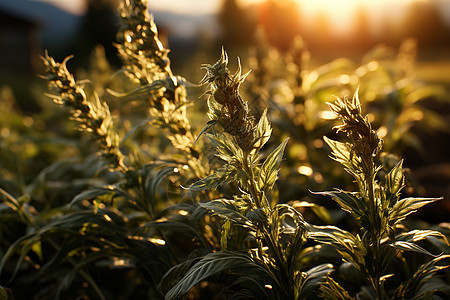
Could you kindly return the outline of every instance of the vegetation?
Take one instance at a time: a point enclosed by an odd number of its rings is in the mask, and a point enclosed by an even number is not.
[[[421,100],[442,95],[439,88],[419,85],[413,76],[414,43],[407,41],[395,57],[387,57],[374,50],[359,67],[343,58],[315,68],[308,67],[309,52],[299,37],[285,54],[271,48],[262,32],[258,32],[257,43],[244,64],[252,66],[253,71],[244,74],[238,58],[236,72],[230,71],[228,56],[224,49],[217,63],[203,65],[205,75],[198,85],[173,73],[168,52],[158,36],[157,28],[144,0],[125,0],[119,7],[120,23],[117,48],[124,66],[118,72],[112,71],[100,48],[94,53],[91,66],[85,73],[89,80],[79,80],[67,67],[70,57],[58,63],[46,52],[42,58],[49,97],[57,104],[32,118],[15,110],[13,97],[7,88],[2,89],[0,127],[2,159],[0,163],[0,299],[240,299],[445,299],[450,293],[448,223],[429,224],[409,216],[424,205],[438,203],[442,198],[423,198],[412,174],[407,173],[399,157],[407,147],[421,148],[420,139],[412,129],[417,123],[432,130],[448,130],[442,117],[421,106]],[[332,157],[343,169],[329,160],[330,148]],[[408,118],[412,113],[420,114],[420,118]],[[362,106],[371,111],[364,115]]]

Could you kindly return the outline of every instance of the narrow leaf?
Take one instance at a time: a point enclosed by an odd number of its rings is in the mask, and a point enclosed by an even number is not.
[[[240,213],[238,207],[235,205],[233,200],[221,199],[214,200],[204,203],[199,203],[200,206],[211,211],[215,215],[217,215],[227,220],[240,224],[245,224],[250,220],[244,216]]]
[[[252,270],[265,275],[266,271],[252,260],[249,256],[236,252],[221,251],[221,252],[210,253],[194,265],[177,284],[170,289],[166,295],[166,300],[179,299],[191,289],[196,284],[212,276],[225,272],[238,272],[236,273],[248,272]]]
[[[310,225],[310,231],[308,232],[308,236],[316,241],[320,243],[327,244],[333,246],[343,257],[346,261],[352,262],[359,267],[364,265],[364,256],[366,255],[366,251],[361,240],[359,236],[355,236],[351,233],[334,226],[316,226]]]
[[[333,265],[329,264],[321,264],[321,265],[314,267],[310,269],[306,272],[306,276],[304,280],[301,285],[299,296],[299,299],[309,299],[309,295],[310,296],[317,291],[320,287],[327,279],[327,275],[333,271]]]
[[[269,139],[272,133],[272,129],[270,126],[267,116],[267,110],[266,108],[261,116],[257,126],[256,133],[257,131],[257,138],[255,143],[254,146],[257,150],[263,147]]]
[[[425,205],[436,201],[442,199],[442,198],[406,198],[399,201],[395,204],[390,213],[389,218],[389,222],[391,226],[403,220],[410,214],[414,212],[421,207]]]
[[[259,172],[258,177],[258,186],[260,190],[264,192],[265,195],[269,195],[276,180],[278,173],[278,168],[282,158],[285,147],[289,139],[286,139],[267,157],[262,166]]]
[[[403,160],[401,160],[386,176],[386,183],[387,187],[386,194],[386,199],[390,205],[388,206],[392,207],[397,200],[400,192],[401,190],[404,186],[404,176],[402,170],[402,166]]]
[[[436,255],[434,255],[418,245],[414,243],[405,241],[395,241],[394,243],[390,244],[393,247],[397,249],[404,250],[412,251],[424,254],[431,256],[436,257]]]
[[[205,134],[210,140],[218,152],[217,156],[218,156],[222,159],[227,162],[242,161],[243,154],[241,149],[235,145],[231,139],[227,137],[224,133],[218,132],[214,134],[210,134],[206,133]]]

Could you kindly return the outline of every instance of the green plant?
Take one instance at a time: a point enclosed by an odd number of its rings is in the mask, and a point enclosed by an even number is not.
[[[390,155],[378,156],[381,141],[366,117],[362,116],[358,98],[339,100],[330,107],[345,121],[338,131],[346,133],[350,140],[343,143],[324,138],[336,157],[357,180],[358,192],[337,191],[320,193],[330,196],[356,220],[357,228],[337,210],[328,210],[311,200],[317,198],[307,190],[350,183],[341,170],[327,162],[325,144],[319,138],[328,133],[335,120],[329,117],[324,109],[332,93],[343,94],[356,82],[349,72],[352,67],[345,58],[310,70],[306,64],[307,51],[299,39],[289,54],[279,53],[267,45],[257,49],[253,73],[242,75],[239,59],[236,73],[230,73],[226,52],[215,64],[202,66],[207,72],[200,85],[207,86],[207,115],[201,102],[192,100],[202,88],[173,73],[169,57],[144,0],[124,0],[119,7],[120,23],[117,47],[124,65],[117,73],[107,62],[100,47],[95,49],[89,70],[72,73],[69,58],[57,63],[46,51],[43,60],[46,70],[43,76],[51,97],[59,106],[43,103],[43,114],[25,115],[14,107],[14,98],[7,88],[1,88],[0,96],[0,298],[35,299],[143,299],[184,298],[207,299],[241,298],[250,299],[384,299],[436,298],[448,294],[448,256],[450,248],[444,236],[450,236],[448,225],[425,225],[415,230],[405,217],[421,206],[436,200],[429,198],[398,198],[405,182],[402,164]],[[320,222],[336,226],[314,226],[308,208],[320,217]],[[363,76],[367,85],[379,83]],[[394,71],[403,72],[401,66],[391,66]],[[395,113],[409,107],[407,101]],[[445,254],[431,259],[432,254],[441,252]]]
[[[395,290],[385,288],[391,280],[397,280],[393,261],[404,259],[403,251],[413,251],[430,256],[434,256],[420,245],[420,241],[437,237],[447,242],[445,237],[441,232],[429,230],[417,230],[405,231],[401,223],[406,217],[421,207],[440,199],[432,198],[399,198],[405,182],[401,160],[381,181],[376,178],[377,172],[382,168],[375,161],[382,147],[382,142],[377,133],[371,126],[367,116],[362,115],[357,91],[351,101],[345,98],[329,104],[333,112],[342,120],[343,124],[336,127],[337,131],[345,134],[348,142],[339,142],[325,137],[325,141],[332,150],[333,159],[342,164],[347,172],[352,175],[358,187],[357,193],[340,190],[318,193],[331,197],[345,211],[351,214],[360,228],[356,235],[333,226],[313,226],[309,236],[318,242],[331,245],[342,255],[343,259],[354,267],[356,272],[362,275],[370,285],[370,289],[360,291],[358,295],[374,299],[406,299],[412,297],[422,297],[431,295],[437,290],[448,291],[449,286],[442,281],[432,279],[433,275],[449,265],[440,266],[439,263],[448,259],[450,255],[441,255],[424,264],[409,278],[403,282],[399,281]],[[338,285],[323,286],[325,296],[333,300],[333,292],[339,293]]]
[[[235,184],[239,189],[232,199],[217,199],[200,203],[200,206],[223,219],[220,242],[221,251],[210,253],[199,259],[188,261],[171,269],[162,281],[166,285],[173,285],[166,294],[166,299],[177,299],[188,292],[193,286],[201,281],[226,274],[234,279],[226,281],[233,297],[244,296],[256,299],[268,298],[273,299],[308,299],[331,271],[331,264],[321,264],[306,271],[300,253],[307,237],[306,225],[301,214],[289,205],[276,203],[276,199],[271,199],[273,188],[278,175],[278,170],[288,139],[284,141],[261,162],[261,150],[271,136],[272,130],[265,110],[257,123],[239,92],[239,88],[247,75],[241,75],[240,64],[235,74],[231,74],[227,67],[228,57],[223,51],[220,60],[213,65],[205,65],[206,74],[201,83],[209,83],[208,114],[210,120],[204,130],[212,129],[212,133],[205,133],[216,149],[217,155],[226,163],[212,174],[192,184],[189,189],[193,191],[203,191],[227,184]],[[247,238],[236,248],[236,240],[229,244],[229,240],[243,236]],[[240,229],[245,232],[239,234]]]

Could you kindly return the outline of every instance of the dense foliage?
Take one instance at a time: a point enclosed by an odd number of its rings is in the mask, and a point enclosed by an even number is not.
[[[119,9],[121,21],[117,48],[123,63],[122,69],[114,73],[99,48],[95,53],[86,80],[80,80],[66,68],[70,58],[58,63],[46,52],[42,58],[49,97],[57,104],[32,118],[15,110],[7,88],[2,89],[0,117],[1,152],[0,175],[0,299],[194,299],[444,299],[450,295],[448,223],[434,224],[405,220],[420,207],[443,199],[418,197],[418,188],[398,157],[406,147],[421,149],[420,139],[412,129],[420,120],[421,129],[448,130],[443,117],[421,106],[421,99],[440,96],[440,90],[419,84],[413,77],[414,43],[406,41],[395,58],[378,49],[368,54],[362,64],[355,67],[349,60],[340,59],[316,68],[307,67],[308,53],[301,39],[296,39],[288,53],[280,53],[269,45],[261,31],[244,65],[252,67],[253,71],[242,75],[241,61],[237,60],[237,72],[230,72],[228,54],[223,50],[217,63],[202,65],[206,76],[196,85],[173,73],[168,52],[159,39],[157,28],[144,0],[124,0]],[[364,115],[362,107],[371,111]]]

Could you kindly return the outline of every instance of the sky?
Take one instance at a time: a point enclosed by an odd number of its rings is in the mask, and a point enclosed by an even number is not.
[[[294,0],[300,4],[302,15],[307,19],[308,17],[312,19],[321,11],[328,15],[330,22],[336,30],[344,32],[351,28],[353,15],[359,6],[366,7],[370,13],[370,19],[371,23],[376,23],[376,20],[381,18],[387,14],[393,21],[401,19],[403,9],[405,5],[414,1],[431,1],[429,0],[313,0]],[[170,11],[174,13],[187,14],[193,15],[200,14],[213,14],[219,10],[222,0],[149,0],[149,9],[153,11],[159,10]],[[84,0],[31,0],[51,3],[65,10],[75,14],[82,15],[86,8]],[[450,26],[450,0],[434,0],[439,2],[440,7],[440,11],[444,16]],[[238,0],[243,4],[248,5],[262,2],[265,0]]]

